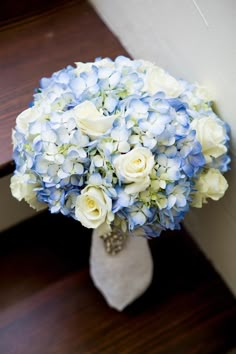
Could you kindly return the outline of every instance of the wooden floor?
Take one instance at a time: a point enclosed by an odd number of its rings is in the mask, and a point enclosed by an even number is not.
[[[90,233],[73,220],[59,215],[50,215],[46,213],[38,216],[2,234],[0,252],[0,354],[43,354],[108,353],[164,353],[168,354],[189,353],[226,353],[236,345],[236,302],[219,277],[197,248],[190,238],[184,231],[165,233],[159,238],[150,242],[155,264],[155,273],[153,283],[147,292],[138,300],[121,313],[110,309],[92,283],[89,275],[88,260],[90,241]],[[36,236],[36,229],[40,236]]]

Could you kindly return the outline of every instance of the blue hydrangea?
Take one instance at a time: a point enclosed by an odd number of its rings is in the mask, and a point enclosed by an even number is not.
[[[117,225],[124,230],[133,233],[143,230],[147,237],[156,237],[165,229],[177,229],[188,211],[194,197],[197,179],[208,170],[212,168],[224,173],[229,169],[230,158],[228,154],[229,128],[212,110],[212,102],[198,86],[172,77],[162,69],[148,62],[119,56],[115,60],[98,58],[92,63],[76,63],[75,67],[69,66],[52,74],[51,78],[42,78],[30,108],[19,115],[13,132],[14,158],[16,166],[15,176],[20,180],[23,175],[29,176],[27,180],[34,188],[30,190],[31,196],[47,206],[52,213],[60,213],[75,218],[83,224],[83,220],[79,219],[77,209],[82,196],[86,195],[88,212],[94,213],[93,205],[100,202],[100,198],[107,208],[105,219],[108,226]],[[217,146],[211,145],[209,152],[205,153],[205,141],[201,139],[197,127],[203,117],[207,117],[211,120],[209,124],[216,124],[222,135]],[[96,188],[99,192],[94,200],[86,194],[89,188]],[[30,198],[26,195],[21,195],[26,201]]]

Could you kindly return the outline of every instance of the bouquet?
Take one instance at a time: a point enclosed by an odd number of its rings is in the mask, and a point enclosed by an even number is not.
[[[102,237],[107,254],[115,254],[125,247],[126,241],[131,236],[157,237],[163,229],[178,229],[181,222],[191,206],[199,208],[210,199],[217,200],[223,196],[228,186],[227,182],[223,174],[228,170],[230,159],[228,154],[229,134],[229,126],[213,112],[211,99],[204,88],[175,78],[159,67],[147,61],[130,59],[119,55],[115,60],[98,58],[94,62],[84,63],[78,62],[54,73],[51,77],[41,79],[40,86],[36,91],[31,106],[18,116],[13,134],[13,146],[16,169],[11,181],[11,189],[13,196],[19,200],[23,199],[36,209],[48,208],[52,213],[61,213],[77,220],[85,227],[96,230],[96,238]]]

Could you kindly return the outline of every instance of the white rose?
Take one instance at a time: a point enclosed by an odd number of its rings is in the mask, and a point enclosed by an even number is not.
[[[202,151],[207,163],[209,163],[212,161],[212,157],[216,158],[222,155],[227,152],[227,148],[224,144],[226,137],[226,131],[224,127],[220,124],[217,121],[214,117],[210,116],[204,116],[199,119],[194,119],[191,124],[191,127],[196,130],[196,134],[197,140],[201,143],[202,147]]]
[[[32,208],[38,211],[46,208],[48,206],[44,203],[42,203],[37,200],[37,196],[35,191],[33,190],[39,185],[36,183],[29,183],[30,175],[26,174],[22,175],[20,174],[16,174],[11,177],[10,189],[12,194],[16,199],[20,201],[24,199]]]
[[[137,147],[125,154],[121,155],[114,160],[114,164],[118,177],[126,184],[128,184],[125,189],[125,192],[129,194],[141,192],[147,189],[150,184],[150,178],[149,176],[154,165],[154,157],[148,148],[141,147]]]
[[[207,198],[210,198],[216,201],[223,197],[224,194],[228,187],[228,184],[226,180],[219,170],[211,168],[207,172],[203,172],[199,177],[195,184],[195,188],[197,189],[197,192],[193,195],[192,206],[195,207],[201,208],[203,203],[207,203]]]
[[[150,95],[152,95],[158,92],[163,92],[165,93],[167,97],[177,97],[183,92],[183,88],[182,86],[176,79],[161,68],[147,61],[142,61],[142,69],[146,69],[146,73],[144,79],[144,84],[143,91],[147,91]]]
[[[16,121],[17,128],[21,133],[26,134],[28,133],[28,127],[30,122],[34,122],[35,121],[39,118],[40,114],[36,108],[34,107],[32,107],[27,109],[22,112],[17,116]]]
[[[76,199],[75,212],[76,219],[81,222],[82,225],[88,228],[92,228],[94,229],[100,227],[104,223],[110,224],[114,219],[114,215],[111,210],[112,210],[112,201],[101,188],[93,187],[95,186],[88,185]]]
[[[100,136],[107,132],[111,128],[113,123],[116,116],[114,115],[109,116],[105,116],[100,112],[98,111],[96,107],[92,102],[88,101],[84,101],[84,102],[78,105],[69,112],[73,113],[77,124],[81,131],[92,138],[92,139],[96,139],[96,137]]]

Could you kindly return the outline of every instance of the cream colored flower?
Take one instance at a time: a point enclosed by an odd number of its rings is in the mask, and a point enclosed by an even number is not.
[[[22,174],[16,174],[11,177],[10,187],[12,195],[17,199],[20,201],[24,199],[32,208],[38,211],[44,209],[48,206],[44,203],[42,203],[37,200],[37,196],[35,190],[38,186],[38,184],[36,183],[29,183],[30,175],[28,174],[20,175]]]
[[[106,68],[115,69],[115,65],[114,62],[107,58],[103,58],[103,59],[96,61],[96,66],[100,68]]]
[[[226,180],[219,170],[211,168],[207,172],[203,172],[199,177],[195,184],[195,189],[196,187],[197,191],[193,196],[192,204],[190,204],[194,207],[201,208],[203,203],[207,203],[207,197],[216,201],[223,197],[228,187],[228,184]]]
[[[81,222],[82,225],[88,228],[92,228],[94,229],[100,227],[104,223],[110,224],[113,220],[114,216],[112,212],[112,200],[106,194],[103,189],[88,185],[76,199],[75,212],[76,219]]]
[[[147,91],[150,95],[152,95],[158,92],[163,92],[165,93],[167,97],[177,97],[183,92],[183,88],[179,82],[176,79],[161,68],[147,61],[141,61],[142,63],[142,70],[146,69],[146,74],[144,78],[144,83],[143,92]]]
[[[33,122],[37,120],[38,120],[41,115],[35,106],[27,109],[22,112],[17,116],[16,121],[17,128],[20,132],[24,134],[28,134],[28,129],[29,123]]]
[[[213,100],[213,98],[209,91],[203,86],[198,85],[200,84],[196,84],[195,95],[199,98],[205,102],[208,102]]]
[[[187,103],[190,108],[196,111],[205,110],[209,109],[209,102],[213,100],[213,96],[206,90],[206,88],[197,84],[196,84],[195,88],[193,91],[189,91],[185,92],[184,101],[185,99]]]
[[[129,194],[136,193],[146,190],[150,184],[150,176],[149,176],[154,165],[154,157],[148,148],[141,147],[137,147],[125,154],[121,155],[114,160],[114,164],[116,171],[116,173],[121,180],[126,184],[129,184],[125,188],[125,192]]]
[[[98,111],[96,107],[92,102],[88,101],[84,101],[84,102],[78,105],[72,110],[70,111],[74,116],[78,126],[82,132],[89,136],[93,139],[95,139],[100,136],[107,132],[112,126],[113,122],[116,117],[115,115],[108,116],[104,116],[101,112]]]
[[[201,143],[202,147],[202,152],[205,158],[207,163],[209,163],[212,161],[212,157],[216,158],[222,155],[227,152],[227,148],[224,144],[227,134],[225,128],[220,124],[217,121],[214,117],[210,116],[204,116],[199,119],[194,119],[191,124],[191,127],[196,130],[196,134],[197,140]]]
[[[92,67],[93,63],[89,62],[87,63],[79,62],[75,62],[76,66],[76,68],[74,70],[75,74],[79,75],[78,76],[83,72],[90,72]]]

